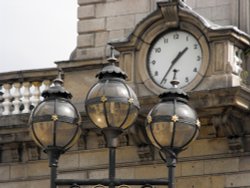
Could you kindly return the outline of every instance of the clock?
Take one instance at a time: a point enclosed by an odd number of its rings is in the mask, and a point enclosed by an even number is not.
[[[174,69],[178,70],[177,78],[180,83],[178,88],[185,88],[191,85],[195,85],[192,83],[201,80],[204,71],[201,69],[203,61],[203,51],[198,39],[195,36],[188,32],[183,30],[177,30],[168,32],[162,34],[153,41],[148,51],[147,60],[147,69],[150,79],[158,86],[165,89],[173,86],[170,83],[174,75],[173,71]]]

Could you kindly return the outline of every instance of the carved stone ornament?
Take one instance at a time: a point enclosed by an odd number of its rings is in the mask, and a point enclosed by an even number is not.
[[[250,107],[250,90],[246,88],[236,87],[234,88],[220,89],[209,91],[200,91],[194,92],[189,96],[193,106],[197,109],[198,115],[202,121],[201,132],[200,137],[203,138],[220,137],[218,138],[226,137],[228,140],[228,145],[231,152],[236,152],[249,151],[250,147],[250,143],[248,138],[250,134],[250,129],[249,125],[250,119],[249,111]]]
[[[178,9],[177,5],[178,1],[172,1],[171,3],[169,2],[159,2],[158,5],[166,22],[166,24],[171,25],[176,27],[177,25],[178,27],[179,20],[178,13]]]
[[[236,111],[235,111],[231,108],[228,109],[220,115],[215,116],[212,118],[212,122],[216,129],[218,133],[218,135],[225,136],[230,139],[233,138],[242,137],[244,134],[244,122],[242,118],[244,117],[243,115],[241,118],[236,116]]]
[[[212,119],[213,125],[214,125],[217,132],[221,132],[228,140],[228,145],[231,152],[241,152],[245,150],[244,148],[245,148],[243,141],[244,135],[245,135],[247,131],[243,129],[248,125],[246,125],[244,120],[245,118],[244,114],[240,113],[236,110],[232,108],[228,108],[224,113],[219,116],[214,116]]]

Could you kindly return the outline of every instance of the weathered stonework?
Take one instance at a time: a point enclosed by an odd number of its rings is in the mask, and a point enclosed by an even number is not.
[[[143,133],[143,129],[146,116],[149,111],[158,101],[157,94],[161,91],[151,84],[147,85],[149,81],[145,74],[146,69],[144,63],[150,43],[160,33],[168,29],[180,28],[192,32],[199,40],[203,47],[205,64],[201,80],[188,89],[191,105],[196,109],[201,122],[200,137],[186,150],[180,153],[176,169],[176,188],[223,188],[227,187],[238,188],[249,187],[250,163],[250,117],[249,113],[250,105],[250,90],[243,81],[242,71],[245,75],[250,63],[249,36],[237,29],[230,27],[222,28],[207,21],[198,15],[194,11],[219,24],[232,24],[239,27],[249,33],[249,16],[250,9],[248,0],[236,0],[232,1],[224,0],[187,0],[186,3],[194,9],[192,10],[184,5],[177,8],[175,3],[167,4],[163,2],[156,4],[157,0],[78,0],[78,29],[77,46],[71,60],[56,63],[64,71],[64,85],[74,96],[72,101],[80,111],[82,118],[82,134],[80,139],[70,151],[61,156],[59,162],[58,177],[82,179],[91,178],[106,178],[108,174],[108,153],[105,140],[101,133],[94,127],[86,116],[84,105],[85,98],[89,88],[98,80],[94,77],[98,71],[106,65],[106,57],[109,52],[106,43],[112,41],[119,56],[119,65],[128,75],[128,83],[135,91],[139,98],[141,107],[139,116],[134,127],[128,130],[119,138],[120,144],[117,150],[117,177],[126,178],[166,178],[167,170],[159,155],[157,150],[147,143],[147,139]],[[21,114],[10,114],[15,110],[12,104],[9,115],[0,116],[0,188],[40,188],[49,187],[49,171],[47,155],[36,146],[29,134],[28,124],[29,112]],[[13,88],[11,92],[16,91],[19,86],[27,89],[33,83],[40,86],[44,79],[48,83],[57,76],[57,70],[51,69],[47,70],[25,71],[1,74],[0,79],[0,86]],[[3,92],[0,96],[0,113],[5,110],[7,103],[3,106],[3,101],[11,102],[16,98]],[[21,95],[24,101],[30,97],[28,93]],[[36,96],[40,97],[39,91]]]
[[[131,29],[142,20],[150,13],[156,9],[156,0],[142,0],[132,1],[134,0],[108,1],[99,0],[91,1],[81,1],[79,0],[78,19],[79,17],[78,30],[79,34],[88,32],[95,33],[103,32],[107,31],[107,32],[111,33],[105,41],[100,43],[96,42],[95,47],[100,46],[104,48],[107,42],[119,39],[122,39],[127,37],[129,33],[125,32],[126,29]],[[249,12],[250,3],[246,0],[234,1],[223,0],[219,1],[215,0],[208,1],[202,0],[187,0],[186,3],[193,8],[193,9],[206,18],[220,25],[233,25],[237,26],[250,34],[250,29],[248,25],[249,21]],[[79,54],[79,55],[73,58],[75,59],[90,58],[88,57],[84,57]],[[77,47],[86,46],[83,41],[78,43]],[[236,18],[240,13],[240,19]],[[167,15],[171,15],[170,11]],[[117,36],[118,30],[120,34]],[[101,53],[99,56],[102,55],[106,55]]]

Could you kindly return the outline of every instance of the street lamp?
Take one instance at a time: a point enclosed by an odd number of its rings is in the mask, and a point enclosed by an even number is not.
[[[110,182],[109,187],[114,187],[114,183],[115,175],[115,166],[116,148],[118,144],[118,136],[126,129],[131,126],[137,117],[139,109],[139,103],[136,95],[132,89],[124,82],[127,77],[126,73],[116,66],[117,60],[114,55],[112,48],[111,57],[107,60],[109,65],[103,68],[96,76],[99,80],[89,91],[86,98],[85,105],[87,114],[92,122],[100,129],[104,135],[107,145],[109,149],[109,176]]]
[[[174,170],[176,163],[177,154],[187,148],[188,145],[197,138],[199,132],[200,124],[195,111],[187,104],[188,100],[188,95],[182,90],[178,88],[179,81],[175,78],[178,71],[175,68],[174,73],[174,77],[171,83],[173,87],[160,95],[161,102],[153,107],[149,113],[147,117],[146,132],[148,137],[150,141],[154,146],[160,150],[161,157],[166,163],[168,167],[169,171],[169,188],[174,187]]]
[[[30,116],[30,131],[34,141],[39,146],[48,154],[49,158],[49,165],[51,168],[51,188],[56,187],[54,182],[56,178],[56,171],[57,165],[60,155],[66,151],[77,141],[79,137],[81,132],[80,127],[80,116],[77,110],[74,106],[70,101],[72,95],[62,87],[63,83],[61,76],[61,72],[59,72],[58,78],[53,81],[53,86],[43,92],[42,95],[45,99],[37,105],[32,112]]]
[[[79,137],[79,123],[80,119],[79,114],[69,100],[71,96],[62,86],[62,80],[57,78],[54,82],[55,86],[51,87],[42,94],[45,98],[33,111],[30,118],[31,132],[36,143],[49,155],[51,171],[51,188],[55,188],[58,185],[69,185],[72,187],[80,187],[80,185],[97,185],[108,186],[111,188],[122,185],[140,185],[144,186],[149,185],[166,185],[170,188],[174,188],[174,170],[177,154],[184,149],[197,137],[199,130],[199,123],[195,111],[187,105],[188,97],[183,91],[177,88],[178,82],[175,78],[172,82],[173,87],[161,95],[160,94],[161,102],[152,109],[147,117],[147,123],[145,127],[147,135],[152,144],[161,151],[161,155],[168,167],[169,171],[169,175],[168,179],[119,179],[115,177],[116,149],[118,145],[118,136],[124,132],[124,130],[130,127],[136,119],[139,112],[139,103],[134,91],[124,82],[128,75],[115,65],[118,61],[114,56],[114,52],[112,48],[111,56],[108,60],[108,66],[105,66],[97,75],[99,80],[90,90],[87,95],[85,103],[86,112],[93,124],[100,129],[104,135],[109,151],[109,177],[105,179],[87,179],[83,180],[69,179],[56,179],[56,172],[57,162],[60,155],[70,148]],[[177,72],[175,69],[175,77]]]

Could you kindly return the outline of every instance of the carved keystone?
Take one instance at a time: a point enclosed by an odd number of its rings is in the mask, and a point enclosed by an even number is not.
[[[176,26],[174,27],[178,26],[179,22],[178,9],[178,4],[179,0],[171,0],[173,1],[163,2],[159,2],[158,5],[166,22],[167,25]]]

